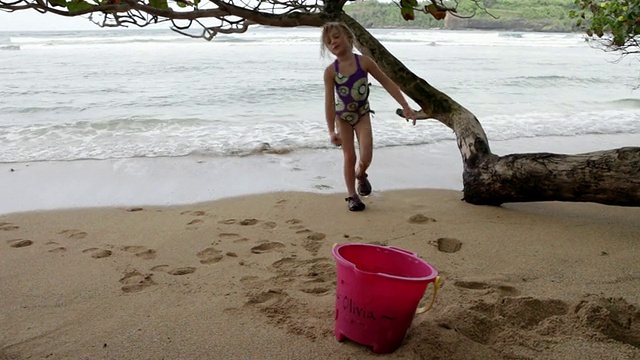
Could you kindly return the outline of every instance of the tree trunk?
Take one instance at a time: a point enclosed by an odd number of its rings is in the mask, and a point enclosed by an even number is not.
[[[445,94],[439,91],[409,70],[360,24],[343,12],[338,19],[346,24],[353,32],[357,41],[356,45],[362,53],[373,58],[384,72],[400,87],[403,92],[417,103],[422,108],[418,114],[421,119],[434,118],[454,130],[463,162],[463,200],[477,205],[500,205],[507,202],[555,201],[592,202],[610,205],[631,206],[640,206],[640,147],[632,147],[574,155],[542,153],[513,154],[500,157],[491,153],[487,137],[478,119],[470,112]]]
[[[636,206],[640,205],[640,147],[627,147],[625,148],[574,155],[568,155],[545,153],[513,154],[500,157],[493,155],[485,157],[474,167],[465,166],[463,174],[464,192],[464,200],[474,204],[499,205],[506,202],[557,201],[593,202],[611,205]]]

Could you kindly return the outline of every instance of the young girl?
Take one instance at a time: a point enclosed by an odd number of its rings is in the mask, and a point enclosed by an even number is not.
[[[370,73],[402,107],[405,118],[412,119],[415,126],[416,115],[408,105],[398,86],[383,73],[371,58],[353,53],[354,34],[343,23],[332,22],[324,25],[322,33],[323,50],[328,49],[337,59],[325,69],[324,74],[326,120],[331,141],[336,146],[342,146],[344,161],[344,176],[348,194],[347,200],[349,211],[361,211],[366,208],[359,196],[368,196],[371,192],[371,185],[368,179],[367,170],[371,163],[373,148],[369,101],[368,103],[369,87],[367,75]],[[355,152],[354,132],[359,145],[360,161],[356,164],[357,157]]]

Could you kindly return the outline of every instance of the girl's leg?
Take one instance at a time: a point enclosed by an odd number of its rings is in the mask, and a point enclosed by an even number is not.
[[[345,121],[336,118],[336,123],[338,126],[338,130],[342,144],[342,147],[344,159],[343,170],[345,182],[347,188],[348,196],[352,196],[356,194],[355,185],[355,174],[356,154],[355,149],[353,127]]]
[[[371,123],[370,114],[365,114],[354,127],[358,142],[360,159],[355,175],[357,179],[362,179],[365,175],[367,170],[372,162],[373,150],[372,128]]]

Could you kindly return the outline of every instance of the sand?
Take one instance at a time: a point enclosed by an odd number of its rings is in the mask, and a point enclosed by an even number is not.
[[[81,208],[0,215],[0,359],[376,359],[380,358],[425,359],[640,359],[640,208],[626,208],[586,203],[545,203],[507,204],[501,207],[474,206],[461,201],[461,193],[453,190],[412,189],[377,191],[366,200],[368,207],[364,213],[349,213],[341,195],[306,192],[275,192],[186,205]],[[375,355],[370,348],[350,341],[339,342],[334,338],[335,262],[331,254],[332,244],[347,242],[392,245],[416,252],[439,271],[443,283],[433,310],[415,317],[402,346],[390,355]],[[428,302],[430,287],[423,301]]]

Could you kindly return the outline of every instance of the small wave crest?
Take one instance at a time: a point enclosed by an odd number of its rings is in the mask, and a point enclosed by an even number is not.
[[[621,99],[615,100],[611,102],[612,104],[626,108],[640,108],[640,98],[624,98],[626,99]]]
[[[532,87],[539,88],[537,87],[556,85],[559,83],[575,86],[582,86],[590,84],[604,84],[608,83],[608,79],[603,77],[577,76],[551,75],[542,75],[538,76],[522,76],[507,78],[504,83],[506,86],[521,87]]]

